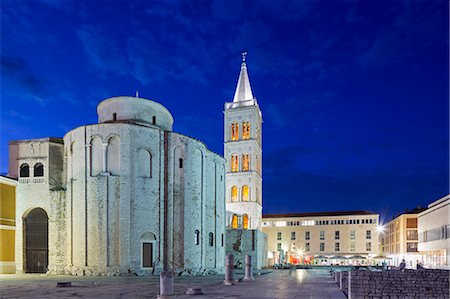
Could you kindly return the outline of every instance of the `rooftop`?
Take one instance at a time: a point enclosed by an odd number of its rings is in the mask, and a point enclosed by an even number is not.
[[[371,211],[361,210],[355,210],[353,211],[339,211],[317,212],[296,213],[276,214],[267,214],[263,215],[263,218],[288,218],[309,217],[317,217],[324,216],[322,217],[331,216],[345,216],[366,215],[378,215],[377,213],[369,212]]]

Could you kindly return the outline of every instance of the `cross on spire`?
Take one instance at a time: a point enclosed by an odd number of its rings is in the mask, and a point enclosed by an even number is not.
[[[246,51],[241,53],[242,57],[242,62],[245,62],[246,61],[246,57],[247,53]]]

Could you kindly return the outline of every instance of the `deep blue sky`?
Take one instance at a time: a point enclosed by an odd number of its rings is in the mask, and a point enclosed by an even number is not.
[[[7,142],[11,140],[64,135],[67,131],[85,124],[96,123],[96,106],[102,99],[120,95],[134,95],[137,88],[142,97],[153,99],[168,107],[175,119],[174,130],[203,140],[214,151],[223,154],[223,103],[232,99],[240,67],[240,51],[248,51],[248,69],[253,90],[263,113],[263,197],[265,213],[369,209],[389,217],[406,209],[424,205],[448,193],[448,123],[449,61],[448,2],[350,2],[344,3],[304,1],[228,1],[206,2],[148,1],[23,1],[1,0],[1,172],[7,172]]]

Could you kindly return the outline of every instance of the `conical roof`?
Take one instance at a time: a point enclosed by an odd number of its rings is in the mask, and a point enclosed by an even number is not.
[[[243,55],[243,61],[241,65],[241,68],[239,77],[235,93],[233,100],[233,102],[240,102],[252,100],[254,99],[250,84],[249,78],[245,61],[245,55]]]

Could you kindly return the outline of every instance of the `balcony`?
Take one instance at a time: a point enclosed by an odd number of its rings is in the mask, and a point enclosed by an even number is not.
[[[36,177],[32,178],[26,177],[22,177],[20,178],[19,179],[19,183],[22,184],[40,184],[45,182],[45,178],[43,177]]]

